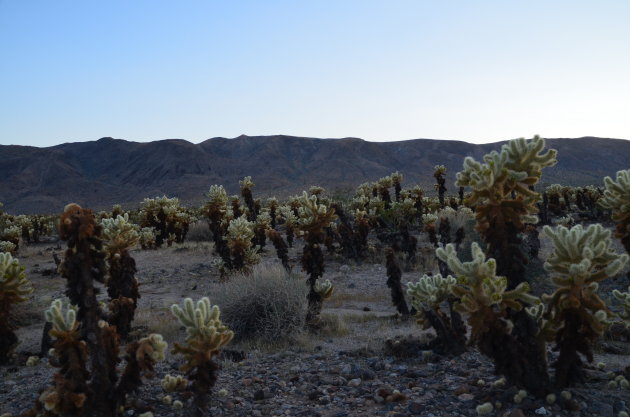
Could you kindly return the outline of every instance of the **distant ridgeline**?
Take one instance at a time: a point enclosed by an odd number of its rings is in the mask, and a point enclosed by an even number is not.
[[[13,214],[59,213],[69,201],[96,209],[108,208],[117,203],[127,207],[137,207],[143,198],[165,195],[176,197],[189,204],[200,203],[211,184],[221,184],[231,193],[238,193],[240,179],[252,175],[258,196],[289,196],[316,184],[334,194],[350,194],[361,182],[372,181],[398,171],[404,175],[404,186],[418,183],[427,190],[433,190],[433,169],[438,163],[447,167],[447,194],[456,195],[457,190],[453,183],[455,173],[461,170],[464,156],[472,156],[479,160],[491,150],[498,150],[504,142],[480,145],[457,141],[421,139],[380,143],[351,138],[331,140],[285,136],[241,137],[233,139],[215,138],[196,144],[176,139],[142,143],[106,138],[97,141],[65,144],[47,148],[20,146],[0,146],[1,159],[0,170],[0,202],[4,203],[3,210]],[[566,185],[603,185],[603,178],[630,167],[630,140],[585,137],[577,139],[549,139],[547,145],[559,151],[558,165],[546,171],[542,188],[554,183]]]

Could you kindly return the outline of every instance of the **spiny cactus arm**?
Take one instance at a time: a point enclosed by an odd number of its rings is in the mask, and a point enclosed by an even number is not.
[[[17,259],[13,258],[11,254],[7,252],[5,253],[0,253],[0,299],[5,305],[23,302],[28,300],[27,296],[34,291],[30,282],[26,277],[25,267],[21,265]]]
[[[49,309],[45,311],[45,315],[46,321],[51,322],[55,331],[62,332],[68,332],[76,330],[78,326],[76,319],[76,312],[74,308],[69,308],[64,315],[63,312],[63,302],[59,299],[55,299],[52,303]]]
[[[548,226],[543,227],[543,233],[552,239],[554,245],[554,249],[545,264],[545,269],[566,276],[555,279],[555,283],[560,286],[567,285],[572,282],[580,284],[594,282],[613,276],[620,272],[628,261],[628,254],[617,254],[612,247],[611,233],[598,224],[594,224],[585,229],[580,225],[575,226],[569,230],[562,226],[558,226],[554,229]]]
[[[613,218],[617,221],[626,221],[630,220],[630,169],[628,170],[622,170],[617,172],[616,181],[609,177],[605,177],[604,181],[605,185],[605,189],[603,197],[599,200],[599,204],[604,208],[613,210]]]
[[[322,282],[321,280],[317,279],[315,283],[314,290],[323,298],[321,299],[326,299],[332,296],[334,288],[334,286],[329,279],[326,280]]]
[[[620,318],[625,322],[626,327],[630,327],[630,286],[627,292],[622,292],[618,290],[613,290],[612,294],[621,304],[623,311],[618,314]]]
[[[140,238],[138,231],[138,227],[129,221],[129,217],[126,212],[123,216],[119,215],[114,219],[102,219],[103,232],[102,235],[106,243],[105,247],[107,252],[112,256],[118,253],[122,253],[135,245],[139,242]]]
[[[412,305],[418,310],[429,308],[438,308],[440,304],[448,298],[457,282],[456,278],[451,276],[443,277],[440,273],[432,276],[424,274],[416,283],[410,282],[407,283],[407,293],[411,298]]]

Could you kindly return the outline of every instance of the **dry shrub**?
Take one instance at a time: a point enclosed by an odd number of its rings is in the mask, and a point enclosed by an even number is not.
[[[293,334],[300,330],[304,327],[307,305],[306,297],[308,288],[302,280],[287,273],[281,265],[275,264],[260,264],[255,266],[250,274],[235,274],[225,285],[220,294],[216,299],[221,309],[223,321],[230,329],[234,331],[236,340],[264,339],[270,341],[274,341]]]
[[[212,242],[212,235],[209,228],[207,221],[201,220],[190,225],[188,232],[186,236],[186,240],[192,242]]]

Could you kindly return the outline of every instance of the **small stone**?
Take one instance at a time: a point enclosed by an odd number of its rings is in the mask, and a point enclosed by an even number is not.
[[[409,413],[413,414],[418,415],[422,413],[424,409],[424,405],[422,403],[413,401],[409,404],[407,410],[408,408]]]
[[[509,417],[526,417],[523,411],[522,410],[517,408],[517,409],[512,410],[508,416]]]
[[[547,409],[545,407],[541,407],[537,409],[536,408],[535,413],[538,415],[547,415],[548,413]]]
[[[474,399],[474,395],[467,393],[462,393],[464,394],[460,394],[457,398],[461,401],[469,401]]]
[[[358,387],[361,383],[362,382],[361,378],[354,378],[356,379],[352,379],[348,382],[348,386],[354,387]]]

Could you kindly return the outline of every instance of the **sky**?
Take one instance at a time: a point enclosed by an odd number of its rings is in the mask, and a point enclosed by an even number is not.
[[[324,138],[359,137],[373,142],[422,138],[463,140],[480,143],[537,135],[550,138],[593,136],[630,139],[630,1],[441,1],[437,0],[193,1],[136,0],[132,1],[0,0],[0,144],[44,146],[109,137],[138,141],[179,138],[197,143],[209,138],[282,134]]]

